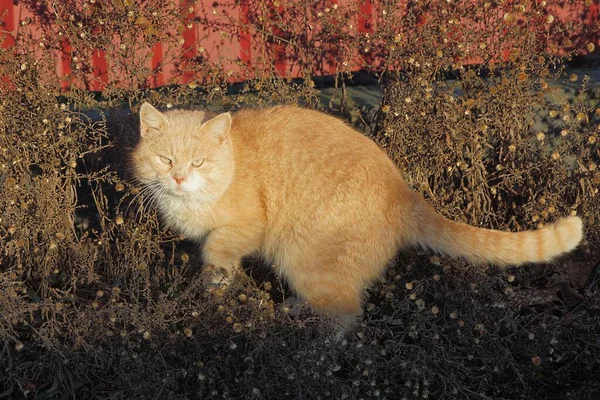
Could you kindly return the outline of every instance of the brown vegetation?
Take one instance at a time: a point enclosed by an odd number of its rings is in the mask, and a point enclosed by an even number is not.
[[[252,68],[237,60],[213,62],[201,57],[177,65],[175,54],[183,12],[165,2],[55,2],[55,10],[40,8],[39,2],[25,1],[37,17],[22,23],[15,47],[0,52],[0,398],[300,398],[555,398],[592,399],[600,396],[600,305],[599,224],[600,218],[600,109],[596,82],[569,69],[567,62],[590,44],[580,39],[557,56],[557,46],[566,42],[567,27],[539,2],[495,1],[455,1],[383,2],[374,4],[375,26],[367,35],[355,29],[360,4],[335,8],[327,1],[305,1],[284,5],[282,12],[261,19],[271,2],[250,1],[257,14],[246,21],[197,19],[193,22],[232,36],[247,30],[266,51],[253,53]],[[384,280],[371,289],[363,326],[341,341],[334,341],[335,328],[306,310],[293,317],[281,304],[287,289],[255,259],[245,265],[253,278],[215,300],[206,296],[199,275],[201,268],[194,246],[167,232],[128,179],[126,159],[137,134],[135,111],[143,99],[162,106],[225,109],[269,103],[293,103],[323,109],[347,118],[381,144],[405,172],[406,180],[445,216],[492,228],[518,230],[533,228],[564,214],[577,213],[586,222],[586,240],[578,251],[554,264],[504,271],[471,267],[462,262],[417,251],[401,253]],[[149,89],[148,48],[161,41],[185,84]],[[379,81],[384,95],[373,116],[352,97],[353,67],[360,64]],[[90,76],[92,48],[109,53],[112,72],[101,94],[80,89]],[[55,64],[47,52],[62,48],[66,37],[77,60],[68,81],[53,79]],[[276,44],[296,63],[297,81],[275,74]],[[319,90],[331,80],[311,77],[318,72],[333,72],[334,96],[323,102]],[[229,85],[230,80],[246,79],[242,85]],[[322,66],[334,54],[334,66]],[[240,71],[227,69],[235,61]]]

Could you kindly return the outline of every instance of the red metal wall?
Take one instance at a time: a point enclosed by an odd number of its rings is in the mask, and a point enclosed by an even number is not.
[[[224,51],[232,59],[236,58],[248,64],[252,58],[252,52],[256,50],[252,38],[252,34],[240,28],[236,35],[224,43],[217,33],[200,32],[200,28],[192,24],[188,25],[202,10],[206,18],[206,10],[211,10],[216,3],[212,0],[203,0],[193,3],[186,0],[180,0],[180,6],[189,11],[183,22],[183,42],[180,49],[180,58],[183,63],[192,61],[197,54],[197,42],[201,42],[205,53],[203,57],[210,62],[215,62]],[[21,21],[33,16],[27,8],[12,0],[0,0],[0,20],[2,24],[2,32],[0,38],[0,47],[11,48],[17,43],[21,28]],[[584,23],[588,25],[598,23],[600,7],[597,0],[588,4],[585,13],[580,12],[579,8],[584,7],[584,0],[577,2],[557,2],[558,6],[553,11],[556,18],[564,20],[572,19],[575,27]],[[154,87],[161,86],[172,82],[174,67],[170,65],[162,66],[164,49],[161,43],[157,43],[150,50],[153,54],[149,62],[151,70],[155,72],[147,78],[149,86]],[[111,77],[111,66],[104,51],[95,49],[91,60],[93,77],[82,84],[88,90],[101,90]],[[72,74],[73,60],[69,43],[63,39],[62,48],[52,54],[56,61],[56,75],[59,80]],[[374,2],[366,0],[362,3],[356,25],[358,32],[370,32],[377,28],[373,16]],[[273,61],[276,70],[283,75],[297,75],[298,71],[287,64],[283,47],[277,50],[283,53]],[[235,17],[244,24],[249,12],[247,1],[240,1]],[[596,44],[596,50],[600,45],[600,37],[597,31],[593,34],[586,34],[584,41]],[[194,78],[189,74],[183,74],[176,83],[187,83]],[[332,0],[331,5],[343,5],[353,0]],[[574,28],[573,37],[581,40],[581,32]],[[227,67],[238,71],[240,66],[233,63]],[[63,87],[70,85],[68,79],[62,79]],[[335,69],[331,68],[319,73],[334,73]],[[218,51],[211,50],[218,44]]]

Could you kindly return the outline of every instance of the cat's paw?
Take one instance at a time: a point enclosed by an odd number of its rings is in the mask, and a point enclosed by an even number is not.
[[[205,267],[202,273],[205,287],[208,292],[221,292],[226,290],[230,287],[234,280],[234,273],[229,272],[226,268],[210,265]]]
[[[298,297],[292,296],[288,297],[281,303],[280,308],[284,313],[296,318],[300,316],[302,311],[304,310],[306,305],[307,305],[305,301]]]

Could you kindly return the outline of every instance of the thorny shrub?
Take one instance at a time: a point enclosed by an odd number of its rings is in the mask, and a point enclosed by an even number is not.
[[[573,37],[572,21],[560,21],[553,13],[568,1],[426,1],[336,2],[308,0],[293,2],[255,0],[216,2],[210,5],[168,1],[89,0],[62,2],[20,1],[33,15],[20,21],[13,46],[0,50],[0,399],[36,395],[42,398],[402,398],[593,398],[600,393],[599,372],[598,271],[592,273],[598,245],[600,163],[600,110],[591,79],[574,74],[562,63],[595,46],[585,41],[598,27],[580,26],[581,36]],[[324,109],[349,117],[358,113],[349,90],[358,66],[379,79],[384,98],[374,117],[364,113],[361,127],[387,150],[413,186],[448,217],[492,228],[530,229],[569,213],[581,215],[587,227],[585,244],[564,266],[585,266],[581,282],[573,284],[547,266],[540,272],[487,270],[484,275],[460,262],[408,251],[371,292],[363,326],[341,340],[324,320],[305,310],[293,318],[281,301],[286,286],[249,261],[251,279],[212,300],[204,292],[196,248],[162,227],[150,203],[130,182],[126,159],[136,139],[135,111],[144,99],[164,108],[179,107],[234,109],[242,105],[289,103]],[[226,43],[238,37],[253,42],[247,61],[231,55]],[[72,72],[59,80],[55,77],[56,56],[65,50]],[[331,74],[336,90],[328,103],[320,101],[319,86],[330,80],[314,76]],[[109,75],[95,74],[94,52],[103,52],[110,65]],[[172,79],[159,89],[152,89],[164,69],[172,71]],[[155,71],[148,66],[159,45],[163,52],[161,64]],[[577,3],[583,17],[595,5],[588,1]],[[199,31],[197,43],[186,42],[186,30]],[[209,49],[202,45],[216,34],[222,40]],[[364,6],[372,7],[372,21],[364,13]],[[245,19],[236,14],[241,6],[247,10]],[[101,86],[101,94],[85,90]]]

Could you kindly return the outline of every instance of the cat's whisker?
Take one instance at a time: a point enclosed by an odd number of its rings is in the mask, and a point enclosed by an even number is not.
[[[128,214],[129,209],[135,201],[142,197],[147,193],[152,191],[151,185],[147,184],[145,185],[147,186],[142,186],[138,188],[139,192],[130,200],[124,213],[124,214]]]
[[[144,192],[147,189],[143,187],[142,188],[138,188],[139,191],[129,200],[126,208],[124,212],[124,214],[127,214],[129,210],[129,209],[132,205],[134,203],[141,197],[139,196],[143,196]]]
[[[155,198],[159,195],[158,191],[165,190],[158,182],[153,181],[149,183],[144,183],[138,188],[139,192],[130,200],[124,214],[128,214],[130,208],[134,203],[137,204],[137,208],[136,212],[134,216],[134,221],[139,221],[138,218],[139,214],[154,204],[156,204]]]
[[[148,192],[146,196],[142,196],[136,209],[135,215],[134,216],[134,220],[136,223],[141,221],[138,217],[139,217],[141,212],[142,213],[142,215],[145,210],[149,195],[150,196],[152,196],[152,192]]]
[[[148,194],[141,202],[140,206],[137,211],[134,220],[138,222],[138,217],[140,213],[144,213],[148,209],[150,209],[153,205],[158,204],[167,191],[167,189],[159,186],[158,188],[153,188],[146,194]]]

